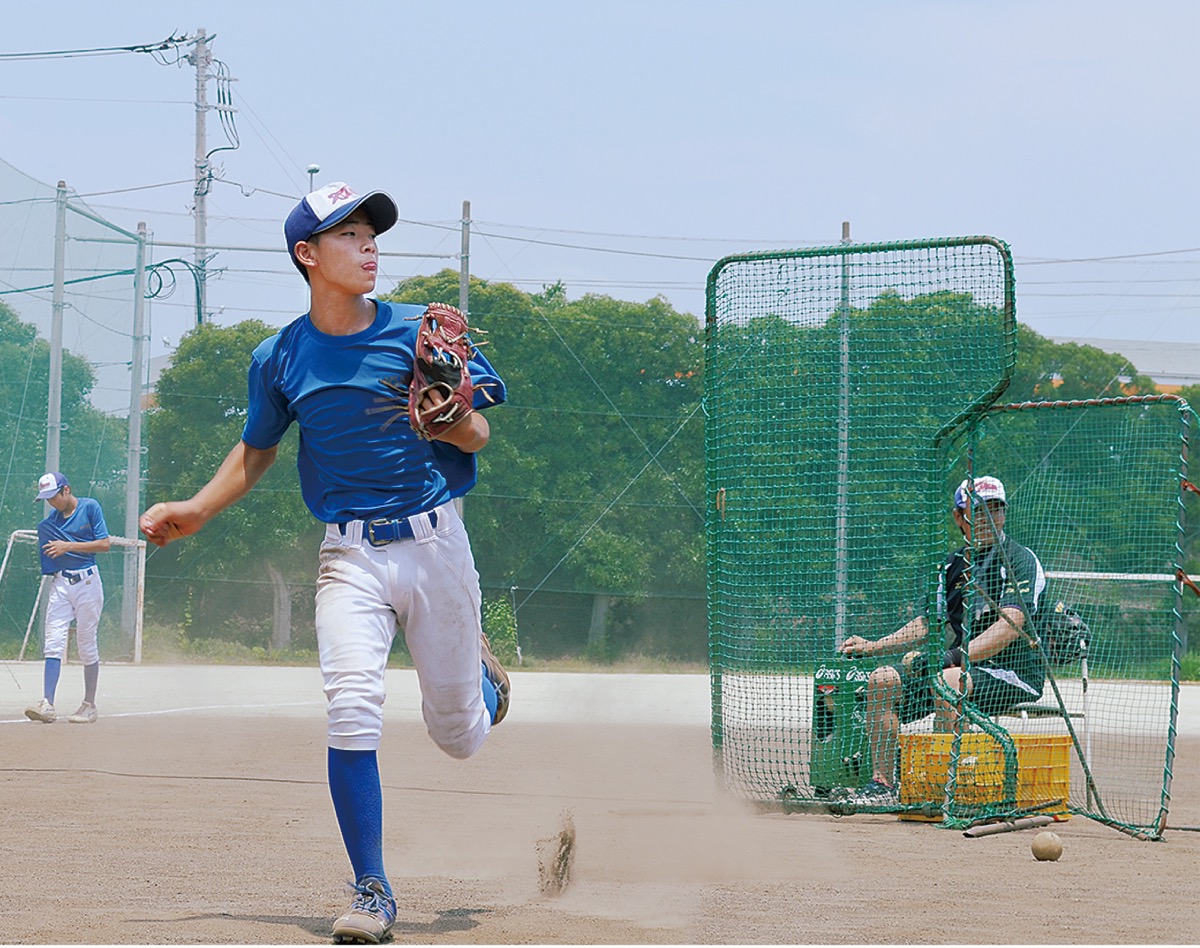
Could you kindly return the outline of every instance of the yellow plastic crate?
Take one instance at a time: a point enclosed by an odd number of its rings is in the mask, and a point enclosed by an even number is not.
[[[1066,816],[1069,796],[1071,741],[1070,736],[1013,734],[1018,764],[1016,803],[1018,808],[1027,808],[1058,800],[1058,805],[1037,810],[1037,814]],[[902,804],[942,804],[953,748],[953,734],[900,734],[901,761],[900,800]],[[1005,772],[1004,753],[998,740],[984,733],[962,734],[957,772],[956,803],[983,806],[999,802],[1003,796]],[[923,817],[902,814],[902,818],[919,819]]]

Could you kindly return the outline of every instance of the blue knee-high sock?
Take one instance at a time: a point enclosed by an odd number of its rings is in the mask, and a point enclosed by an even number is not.
[[[95,702],[98,681],[99,661],[83,667],[84,676],[85,690],[84,701],[94,706]]]
[[[482,686],[482,692],[484,701],[492,721],[494,721],[497,712],[498,704],[498,696],[495,687],[489,678],[487,672],[486,663],[483,667]]]
[[[44,698],[53,705],[61,670],[61,659],[48,657],[45,659],[44,672]]]
[[[353,751],[328,748],[328,778],[332,800],[347,853],[357,882],[368,876],[381,880],[392,894],[384,871],[382,851],[382,796],[376,751]]]

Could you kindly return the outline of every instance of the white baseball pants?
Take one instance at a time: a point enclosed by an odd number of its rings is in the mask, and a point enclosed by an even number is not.
[[[83,570],[73,571],[80,578],[73,584],[61,572],[54,574],[47,603],[44,630],[44,657],[65,660],[68,644],[69,627],[73,619],[76,624],[76,643],[80,660],[85,666],[99,662],[97,634],[104,603],[104,591],[98,567],[93,566]]]
[[[490,717],[482,697],[480,589],[467,532],[451,502],[437,509],[437,527],[432,527],[427,513],[409,518],[415,536],[375,547],[365,539],[361,520],[347,524],[344,537],[336,524],[328,525],[321,549],[316,595],[316,627],[320,662],[328,704],[328,746],[344,750],[377,750],[382,730],[386,662],[398,627],[402,627],[420,684],[424,722],[433,741],[452,758],[465,759],[479,750],[491,728]]]

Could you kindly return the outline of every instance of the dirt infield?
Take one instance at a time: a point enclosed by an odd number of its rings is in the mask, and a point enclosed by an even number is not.
[[[1056,827],[1066,850],[1057,864],[1033,861],[1028,831],[969,840],[957,832],[880,816],[833,817],[752,813],[717,796],[712,776],[704,678],[696,676],[550,676],[516,673],[512,713],[475,759],[456,763],[434,749],[418,719],[414,680],[401,673],[391,682],[381,766],[384,781],[386,862],[400,905],[394,940],[429,944],[934,943],[1200,943],[1195,897],[1200,833],[1169,829],[1165,842],[1145,843],[1079,818]],[[0,937],[5,943],[328,944],[331,919],[345,907],[348,868],[325,783],[324,716],[318,676],[310,669],[107,667],[102,675],[99,724],[46,726],[24,721],[20,710],[37,691],[41,665],[25,662],[0,684],[0,884],[7,916]],[[1172,825],[1200,825],[1200,736],[1182,735],[1173,788]],[[557,834],[568,815],[577,831],[572,881],[560,895],[543,894],[538,875],[539,842]],[[79,698],[78,666],[69,666],[60,685],[60,706],[69,713]]]

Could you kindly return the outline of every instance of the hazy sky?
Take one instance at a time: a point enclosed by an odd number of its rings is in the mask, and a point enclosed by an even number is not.
[[[222,246],[280,247],[282,217],[308,188],[307,165],[321,165],[317,179],[388,190],[399,202],[403,223],[381,240],[382,250],[446,256],[386,258],[380,290],[410,275],[457,267],[462,201],[472,202],[471,274],[533,290],[562,279],[572,298],[591,291],[640,301],[662,292],[677,308],[702,316],[706,273],[726,253],[837,243],[845,219],[856,242],[983,234],[1007,240],[1017,261],[1018,318],[1045,335],[1200,342],[1200,2],[899,0],[688,2],[304,2],[110,2],[6,3],[0,54],[129,46],[205,29],[232,83],[239,148],[215,155],[220,178],[209,197],[209,242]],[[127,230],[143,219],[160,242],[192,240],[195,71],[190,65],[162,65],[146,54],[0,59],[0,158],[49,185],[61,178],[94,209]],[[284,255],[225,251],[216,256],[208,303],[223,324],[255,316],[279,326],[305,309],[307,293]],[[151,306],[156,352],[194,322],[189,292]],[[227,144],[215,116],[209,114],[208,147]]]

